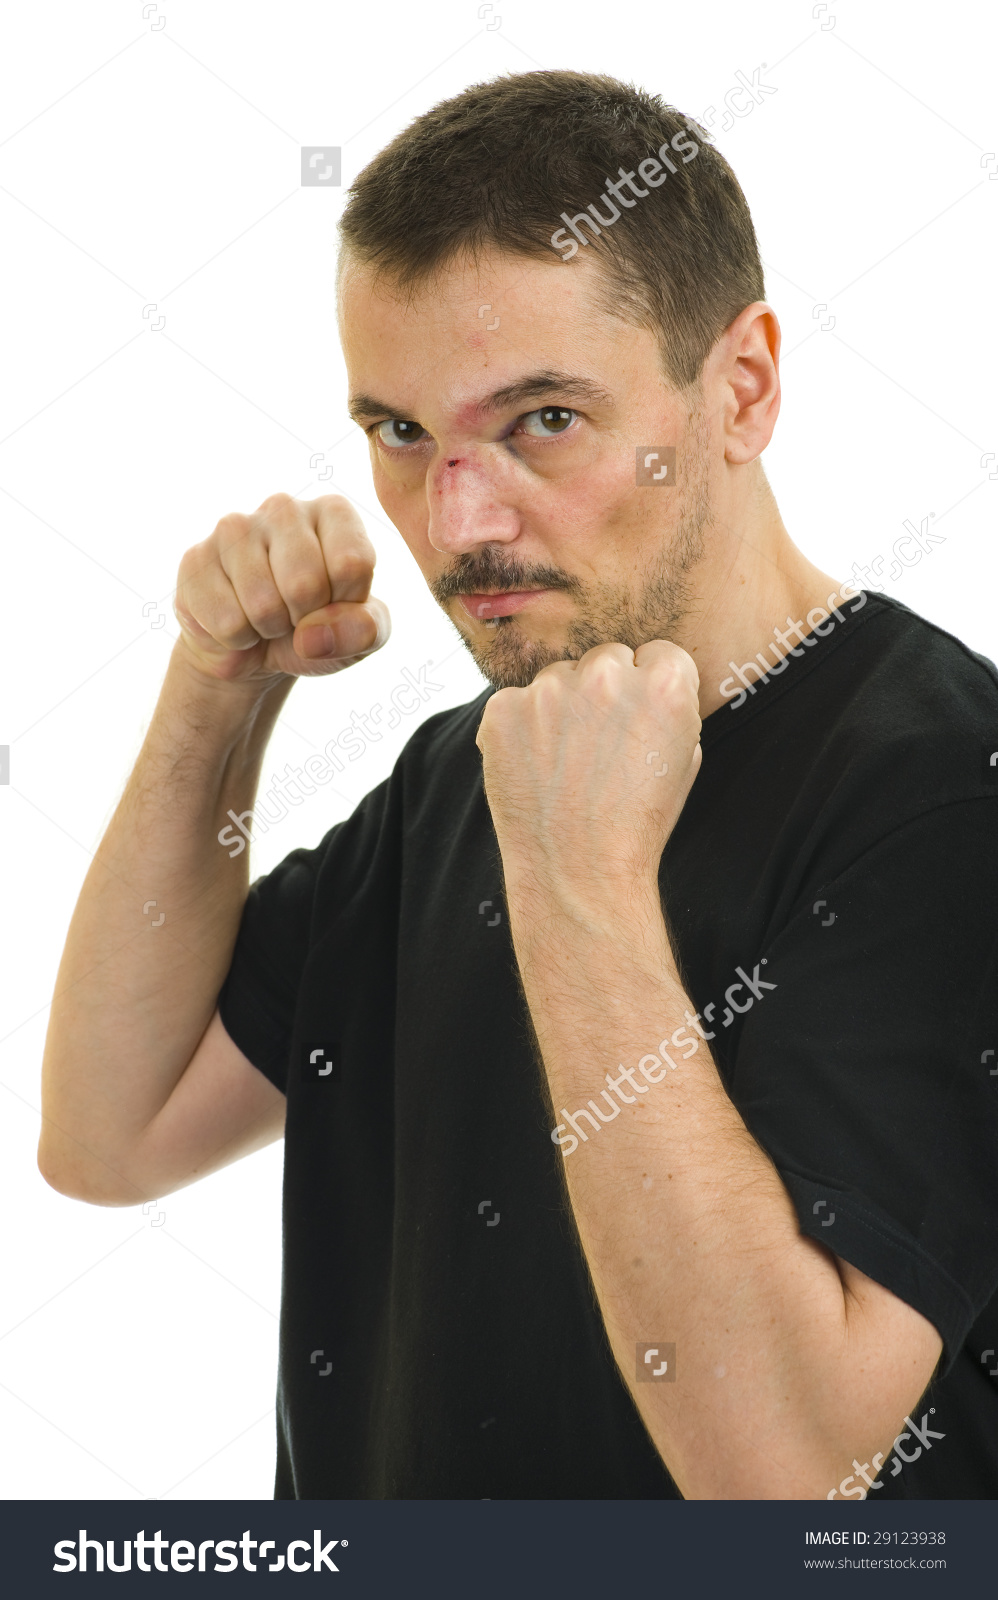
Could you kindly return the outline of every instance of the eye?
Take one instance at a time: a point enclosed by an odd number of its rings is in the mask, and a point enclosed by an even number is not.
[[[574,411],[556,406],[550,406],[526,414],[521,420],[520,425],[526,433],[534,437],[550,437],[562,433],[568,429],[577,416]]]
[[[376,430],[379,440],[389,448],[396,449],[419,441],[425,432],[421,425],[409,420],[392,419],[378,425]]]

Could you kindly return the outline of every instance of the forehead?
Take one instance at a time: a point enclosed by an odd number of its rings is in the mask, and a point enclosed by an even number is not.
[[[421,280],[401,283],[344,253],[340,261],[338,282],[340,318],[359,316],[363,321],[392,320],[396,325],[414,328],[447,322],[456,316],[463,317],[470,308],[476,318],[483,292],[502,298],[508,314],[523,318],[556,314],[561,309],[567,317],[609,315],[596,304],[606,283],[596,261],[585,257],[567,264],[552,251],[550,260],[490,249],[474,257],[464,253],[442,264]]]
[[[413,410],[416,398],[446,392],[448,409],[469,412],[482,396],[513,385],[525,374],[541,371],[582,373],[597,385],[634,340],[648,341],[654,362],[654,342],[649,334],[617,318],[606,306],[606,282],[596,262],[585,257],[567,264],[553,253],[551,261],[489,251],[476,260],[464,256],[449,263],[408,292],[347,255],[341,262],[338,289],[340,334],[353,394],[375,395]]]

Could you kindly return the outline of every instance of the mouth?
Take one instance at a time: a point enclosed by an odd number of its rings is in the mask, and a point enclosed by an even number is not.
[[[484,622],[511,615],[518,612],[536,598],[550,591],[543,589],[483,593],[461,594],[458,598],[467,612],[473,619]]]

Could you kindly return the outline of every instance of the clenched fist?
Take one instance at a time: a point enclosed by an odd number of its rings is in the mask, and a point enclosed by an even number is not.
[[[369,596],[376,554],[353,507],[343,497],[332,495],[306,502],[276,493],[250,515],[234,513],[222,518],[209,538],[187,551],[180,563],[175,608],[185,647],[202,673],[216,679],[266,682],[284,676],[316,676],[341,670],[381,647],[390,634],[390,617],[383,603]]]
[[[692,658],[675,643],[651,640],[634,651],[620,643],[602,644],[575,661],[560,661],[543,668],[528,687],[502,689],[487,701],[476,740],[483,754],[485,787],[501,852],[507,888],[537,896],[554,893],[579,904],[604,895],[613,900],[623,888],[656,882],[662,852],[700,768],[698,673]]]

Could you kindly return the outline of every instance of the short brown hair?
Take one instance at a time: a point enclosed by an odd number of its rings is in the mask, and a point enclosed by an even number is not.
[[[352,185],[339,229],[348,253],[411,293],[463,252],[477,259],[488,248],[552,260],[559,255],[551,241],[563,218],[609,198],[602,185],[621,168],[628,171],[679,136],[697,153],[670,164],[667,179],[592,241],[605,272],[607,309],[660,335],[665,374],[680,389],[696,382],[712,345],[745,306],[764,298],[763,272],[749,208],[733,171],[698,124],[655,96],[607,76],[568,71],[538,71],[501,77],[473,86],[419,116],[367,165]]]

